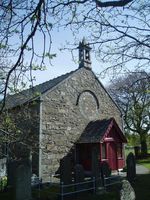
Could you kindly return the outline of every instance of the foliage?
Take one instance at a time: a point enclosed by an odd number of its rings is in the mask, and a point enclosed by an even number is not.
[[[148,135],[150,132],[150,123],[149,125],[150,117],[150,96],[148,91],[150,90],[150,80],[148,75],[143,71],[139,72],[136,72],[132,74],[130,74],[126,77],[121,77],[117,79],[109,86],[109,90],[111,94],[114,98],[120,107],[122,109],[125,123],[125,131],[128,135],[130,134],[135,134],[129,138],[133,138],[137,133],[139,135],[140,139],[141,146],[141,150],[142,154],[146,154],[147,152],[147,146],[146,142]]]
[[[0,146],[4,147],[4,152],[1,153],[6,156],[9,155],[10,158],[17,159],[21,159],[19,158],[25,156],[31,152],[33,156],[34,155],[38,153],[38,138],[37,140],[38,135],[36,134],[38,129],[38,114],[37,116],[38,110],[37,104],[34,100],[33,104],[21,106],[14,109],[10,112],[6,110],[0,118]],[[39,94],[36,94],[36,98],[37,96]]]
[[[134,147],[135,146],[139,146],[140,144],[140,139],[138,134],[133,134],[135,133],[132,134],[126,133],[126,137],[128,142],[128,145]]]
[[[4,189],[7,185],[7,177],[5,176],[6,177],[1,177],[0,180],[0,191],[3,191]]]

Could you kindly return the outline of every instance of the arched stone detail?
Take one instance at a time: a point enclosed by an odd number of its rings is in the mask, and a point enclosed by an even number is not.
[[[91,94],[94,98],[96,102],[97,106],[97,109],[99,109],[99,102],[97,96],[94,94],[95,93],[89,90],[85,90],[83,91],[78,95],[76,105],[79,105],[79,100],[82,94],[87,92],[87,93]]]

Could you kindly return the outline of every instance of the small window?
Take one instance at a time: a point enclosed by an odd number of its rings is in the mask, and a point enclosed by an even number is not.
[[[102,154],[102,159],[106,159],[106,144],[104,143],[102,143],[102,151],[101,156]]]
[[[118,158],[122,158],[122,144],[120,143],[121,144],[117,144],[117,156]]]

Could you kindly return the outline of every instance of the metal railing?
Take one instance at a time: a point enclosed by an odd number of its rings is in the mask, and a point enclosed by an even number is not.
[[[93,191],[94,194],[96,190],[95,180],[94,176],[92,180],[90,180],[86,181],[77,183],[74,183],[66,185],[62,182],[61,181],[60,188],[60,192],[61,200],[65,199],[64,198],[64,196],[72,195],[75,194],[87,191]]]
[[[117,176],[104,177],[104,185],[105,189],[109,186],[115,185],[121,183],[121,179],[120,176],[119,176],[115,175]]]
[[[54,193],[59,196],[61,200],[64,200],[64,197],[73,195],[80,194],[87,191],[93,191],[91,192],[96,193],[98,187],[98,192],[99,191],[106,191],[109,186],[112,186],[120,183],[121,181],[121,180],[120,176],[119,176],[115,175],[117,176],[104,177],[103,180],[101,178],[95,179],[95,177],[92,178],[92,179],[76,183],[76,182],[69,184],[64,184],[62,181],[59,186],[56,184],[60,189],[58,190],[61,192],[52,192],[54,195]],[[38,195],[40,198],[41,188],[42,183],[40,179],[39,179],[39,183],[37,185],[38,193],[39,191]],[[100,185],[99,184],[97,185],[97,183],[104,183]],[[50,184],[48,187],[49,187],[52,185]],[[101,186],[99,188],[98,185]],[[38,180],[39,177],[37,177]],[[39,188],[38,186],[39,184]]]

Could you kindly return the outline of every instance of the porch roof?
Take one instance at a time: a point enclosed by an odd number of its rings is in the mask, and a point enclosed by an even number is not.
[[[114,118],[109,118],[111,119],[105,119],[101,120],[91,121],[87,126],[83,132],[83,133],[80,138],[79,137],[78,143],[94,143],[103,142],[105,137],[106,137],[111,130],[111,129],[115,127],[115,128],[119,134],[121,138],[123,143],[126,143],[127,141],[123,133],[117,124]]]

